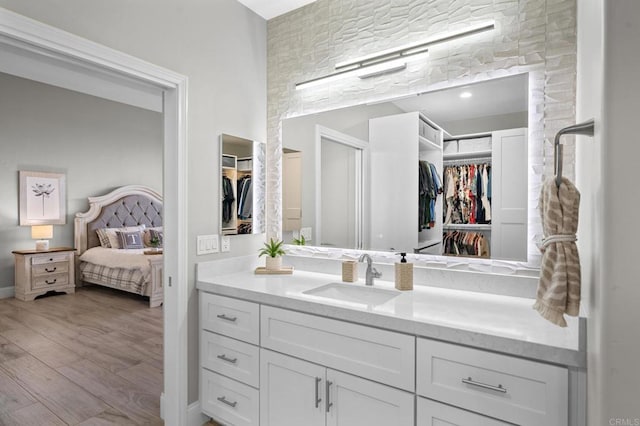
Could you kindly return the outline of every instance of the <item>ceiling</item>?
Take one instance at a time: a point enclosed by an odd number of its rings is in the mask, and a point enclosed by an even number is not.
[[[528,110],[528,74],[521,74],[507,77],[430,92],[393,101],[396,106],[405,111],[420,111],[436,123],[440,124],[452,121],[453,116],[457,120],[461,120],[526,111]],[[462,98],[458,95],[463,92],[469,92],[473,96],[466,98]]]
[[[237,0],[241,3],[265,19],[268,20],[314,2],[316,0]]]

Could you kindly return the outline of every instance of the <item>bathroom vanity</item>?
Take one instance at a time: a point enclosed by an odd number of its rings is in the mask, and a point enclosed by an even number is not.
[[[222,424],[275,426],[298,425],[395,425],[402,426],[447,424],[471,426],[485,425],[576,426],[585,424],[586,356],[580,336],[584,334],[584,321],[570,321],[570,327],[563,329],[548,324],[531,309],[532,299],[445,289],[417,285],[413,291],[399,293],[390,282],[377,281],[372,288],[359,283],[340,283],[340,276],[301,271],[288,276],[257,276],[250,270],[234,272],[224,268],[198,267],[198,283],[200,306],[200,399],[202,411]]]

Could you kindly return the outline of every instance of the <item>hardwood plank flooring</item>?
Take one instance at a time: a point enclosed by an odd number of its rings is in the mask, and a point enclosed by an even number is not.
[[[0,425],[73,425],[92,426],[115,425],[163,425],[159,415],[159,401],[163,386],[163,308],[148,308],[148,299],[98,286],[77,288],[76,294],[43,297],[31,302],[8,299],[0,300]]]

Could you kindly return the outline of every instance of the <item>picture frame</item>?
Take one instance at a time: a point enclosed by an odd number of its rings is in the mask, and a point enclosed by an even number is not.
[[[57,225],[66,223],[66,176],[62,173],[54,173],[30,171],[21,171],[19,173],[19,194],[20,216],[20,226],[43,225]]]

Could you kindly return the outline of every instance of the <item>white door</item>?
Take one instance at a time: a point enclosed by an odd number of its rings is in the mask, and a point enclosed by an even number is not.
[[[260,400],[260,426],[325,426],[325,368],[320,366],[263,349],[260,350],[260,375],[261,379]]]
[[[492,221],[491,234],[491,257],[496,259],[527,261],[527,236],[528,184],[528,167],[527,128],[497,131],[492,133],[492,185],[491,212]]]
[[[358,225],[358,187],[359,181],[357,177],[359,170],[356,154],[358,150],[353,147],[336,142],[326,138],[321,138],[321,220],[320,225],[322,230],[320,245],[324,246],[348,248],[357,248],[356,230]]]
[[[283,219],[283,231],[299,231],[302,225],[302,153],[298,151],[283,153],[282,164],[283,169],[282,194],[282,201],[283,209],[282,213]]]
[[[327,379],[325,389],[328,387],[326,394],[327,401],[330,405],[327,409],[327,426],[414,426],[414,395],[410,393],[333,370],[327,369]]]

